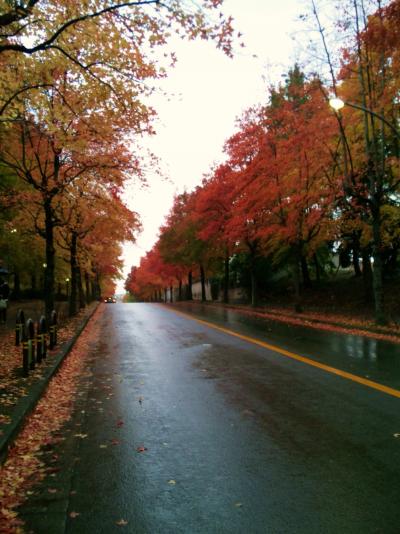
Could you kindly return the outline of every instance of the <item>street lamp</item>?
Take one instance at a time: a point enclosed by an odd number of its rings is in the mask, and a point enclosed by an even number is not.
[[[335,111],[339,111],[341,109],[346,105],[353,108],[366,112],[377,118],[387,125],[392,131],[396,137],[400,139],[400,131],[391,123],[387,119],[381,115],[370,109],[360,105],[348,102],[336,97],[329,99],[329,104]]]
[[[378,204],[378,210],[372,214],[372,220],[371,225],[373,233],[372,244],[373,258],[375,262],[373,272],[373,283],[375,306],[375,316],[378,323],[385,323],[385,317],[383,307],[382,284],[382,258],[380,250],[382,245],[380,235],[381,223],[379,219],[379,209],[383,198],[379,196],[376,200]],[[361,105],[348,102],[336,97],[329,99],[329,104],[337,113],[346,105],[361,111],[375,117],[384,124],[392,131],[396,138],[396,156],[399,157],[399,147],[400,131],[396,125],[388,121],[385,117],[374,111]],[[375,172],[373,169],[372,173],[370,190],[371,196],[376,195],[376,179]],[[340,127],[340,130],[343,142],[347,144],[345,138],[344,131],[340,115],[337,116]],[[366,143],[367,155],[371,157],[368,145],[369,141],[367,135]],[[346,150],[345,152],[345,167],[346,165]]]
[[[344,101],[339,98],[335,97],[336,98],[331,98],[329,101],[329,105],[336,111],[338,111],[343,108],[345,104]]]

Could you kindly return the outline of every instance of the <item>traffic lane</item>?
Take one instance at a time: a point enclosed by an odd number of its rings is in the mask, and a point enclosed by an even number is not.
[[[105,318],[105,335],[95,370],[96,379],[87,410],[87,417],[74,482],[75,495],[71,496],[70,510],[82,513],[69,521],[69,532],[113,532],[120,517],[127,521],[131,532],[354,532],[396,531],[399,519],[397,489],[398,483],[399,447],[392,433],[398,422],[396,400],[285,358],[173,315],[155,306],[135,305],[126,308],[120,305],[107,312]],[[114,316],[113,331],[107,329],[107,316]],[[145,451],[138,453],[136,447],[147,447]],[[109,445],[114,438],[119,444]]]
[[[248,316],[232,310],[216,306],[205,305],[197,302],[184,302],[178,306],[168,305],[169,309],[191,314],[199,318],[253,337],[307,357],[313,358],[324,363],[338,368],[381,383],[400,390],[400,344],[392,343],[388,341],[374,339],[356,335],[325,331],[303,326],[293,325],[261,318]]]

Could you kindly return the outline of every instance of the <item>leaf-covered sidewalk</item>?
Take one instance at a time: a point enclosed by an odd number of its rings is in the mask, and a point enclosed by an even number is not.
[[[53,435],[70,416],[78,379],[85,359],[80,356],[85,353],[83,346],[90,342],[88,328],[85,329],[66,359],[64,357],[76,335],[93,313],[98,304],[94,303],[60,328],[58,334],[58,345],[53,351],[49,351],[46,360],[25,378],[21,376],[21,347],[15,347],[15,335],[12,331],[3,329],[1,337],[0,360],[0,439],[3,443],[10,433],[10,427],[15,427],[18,434],[0,471],[0,533],[19,532],[17,516],[14,508],[20,504],[28,494],[26,489],[43,476],[37,452],[50,441],[54,439]],[[54,372],[56,365],[61,365],[57,373],[51,381],[43,396],[31,413],[25,420],[26,415],[32,408],[37,399],[31,399],[35,394],[40,396]],[[7,452],[3,446],[2,456]],[[21,431],[18,427],[25,423]]]

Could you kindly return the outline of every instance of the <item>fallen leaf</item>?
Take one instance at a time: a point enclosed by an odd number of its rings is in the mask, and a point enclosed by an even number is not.
[[[171,479],[171,480],[168,481],[168,484],[172,485],[176,485],[176,481]]]
[[[137,452],[142,452],[147,451],[147,448],[143,446],[140,446],[136,448]]]
[[[74,519],[75,518],[79,516],[80,514],[80,513],[73,511],[71,512],[70,512],[69,516]]]
[[[58,490],[54,488],[48,488],[48,493],[54,494],[58,492]]]
[[[115,522],[115,524],[119,526],[126,526],[128,523],[128,521],[124,519],[121,519]]]
[[[238,503],[235,503],[235,507],[239,507],[238,508],[243,506],[244,505],[240,502],[236,502]]]
[[[400,438],[400,433],[395,433],[393,436],[396,438]]]
[[[125,423],[121,420],[120,419],[117,423],[117,427],[122,427],[124,424]]]
[[[99,447],[99,448],[106,449],[108,446],[104,444],[101,444]]]
[[[87,434],[78,433],[73,436],[83,439],[87,437],[89,435]]]

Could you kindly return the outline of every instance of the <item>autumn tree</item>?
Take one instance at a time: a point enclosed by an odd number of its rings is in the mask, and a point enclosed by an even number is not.
[[[147,252],[145,256],[141,259],[139,267],[132,267],[125,284],[125,288],[133,295],[140,300],[155,301],[161,300],[161,291],[163,287],[163,281],[162,277],[163,267],[163,262],[156,246],[153,249]]]
[[[214,258],[222,258],[224,267],[223,300],[227,304],[229,300],[229,270],[230,258],[233,253],[235,247],[235,243],[228,234],[227,229],[227,225],[231,215],[233,196],[235,190],[234,183],[235,175],[229,164],[221,164],[211,172],[210,176],[204,179],[202,186],[198,191],[196,198],[195,210],[193,214],[198,226],[197,234],[202,241],[207,242],[209,253]]]
[[[223,0],[205,0],[198,6],[186,0],[137,0],[133,1],[89,0],[83,4],[66,0],[57,1],[29,0],[22,2],[11,2],[0,0],[0,65],[3,73],[0,84],[0,115],[15,118],[27,94],[53,85],[53,70],[63,64],[63,69],[80,74],[87,84],[95,80],[104,90],[112,90],[121,100],[142,81],[164,75],[164,69],[154,52],[158,47],[165,46],[171,33],[175,32],[190,39],[199,38],[212,40],[226,53],[230,54],[233,32],[230,18],[222,15],[219,10]],[[170,52],[170,62],[175,62],[174,54]]]
[[[383,271],[384,245],[382,238],[384,232],[382,211],[397,198],[399,185],[399,150],[400,134],[398,128],[399,113],[398,98],[399,68],[398,30],[399,24],[399,2],[395,0],[384,7],[382,2],[362,2],[354,0],[347,6],[345,25],[352,32],[343,53],[341,70],[337,76],[332,66],[331,68],[333,89],[336,95],[342,97],[349,105],[336,114],[343,148],[343,183],[348,202],[360,213],[360,223],[369,228],[370,238],[369,242],[373,259],[373,290],[376,322],[382,323],[386,321],[383,298]],[[369,258],[366,254],[363,261],[364,267],[369,266]],[[320,25],[320,35],[324,38],[323,30]],[[368,234],[364,230],[364,242]],[[328,59],[329,53],[325,45]]]
[[[64,223],[59,217],[58,207],[68,187],[84,173],[91,173],[94,179],[102,177],[109,183],[122,184],[124,172],[134,171],[135,163],[117,137],[117,130],[106,130],[107,122],[103,120],[103,137],[99,139],[94,123],[88,127],[78,120],[72,120],[70,114],[65,113],[61,102],[55,103],[62,108],[59,113],[51,94],[45,96],[49,104],[42,122],[38,123],[32,115],[3,129],[3,143],[7,136],[7,146],[0,155],[1,161],[18,175],[31,189],[32,200],[38,209],[31,213],[36,229],[46,242],[45,296],[47,315],[54,307],[54,277],[55,261],[54,228]]]
[[[272,200],[268,227],[262,233],[268,240],[269,254],[280,256],[285,249],[291,264],[295,290],[296,308],[300,310],[300,271],[304,286],[310,286],[310,278],[308,270],[308,261],[313,257],[318,264],[317,252],[322,245],[335,237],[336,233],[333,217],[333,213],[342,193],[338,187],[338,172],[331,155],[335,153],[334,122],[328,111],[324,97],[320,90],[320,83],[318,79],[305,82],[304,76],[296,65],[289,73],[285,85],[271,92],[270,104],[266,109],[265,125],[267,129],[266,142],[271,151],[269,156],[273,163],[269,173],[269,196]]]
[[[193,269],[195,265],[195,251],[196,247],[195,238],[195,230],[189,216],[189,210],[190,194],[185,192],[175,196],[173,205],[164,225],[160,228],[159,249],[163,260],[167,263],[180,266],[185,269],[187,275],[186,296],[188,300],[192,300],[192,289]]]
[[[109,285],[109,281],[115,280],[120,277],[120,261],[121,245],[125,242],[134,241],[140,226],[138,216],[126,207],[122,200],[117,188],[113,184],[110,188],[103,182],[92,180],[89,172],[89,176],[82,175],[68,187],[64,194],[58,210],[58,214],[63,223],[58,232],[60,245],[67,253],[67,259],[70,269],[70,284],[71,288],[69,306],[69,315],[74,315],[77,311],[77,302],[79,297],[80,306],[84,305],[88,295],[84,299],[83,284],[84,271],[93,274],[92,266],[97,266],[96,272],[100,272],[101,284]],[[105,261],[100,261],[98,250],[104,248],[106,252]]]

